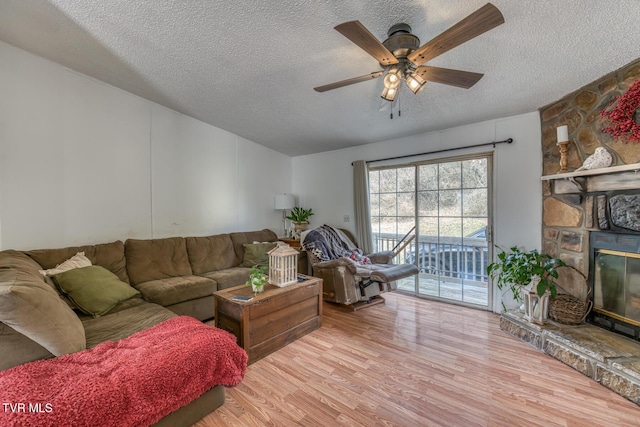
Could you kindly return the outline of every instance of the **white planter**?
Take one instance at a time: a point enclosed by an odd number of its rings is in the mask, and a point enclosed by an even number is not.
[[[264,291],[264,281],[259,279],[253,278],[252,280],[251,278],[252,290],[256,293],[260,293]]]

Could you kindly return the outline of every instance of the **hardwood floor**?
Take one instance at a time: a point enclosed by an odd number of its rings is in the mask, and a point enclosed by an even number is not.
[[[227,389],[226,403],[193,426],[202,427],[225,426],[568,426],[640,426],[640,408],[569,367],[500,330],[496,314],[394,294],[385,294],[386,304],[352,312],[325,302],[323,327],[249,366],[244,380],[237,388]]]

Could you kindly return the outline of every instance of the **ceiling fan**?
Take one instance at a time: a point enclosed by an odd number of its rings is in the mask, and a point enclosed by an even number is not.
[[[411,27],[403,22],[389,28],[387,40],[381,42],[357,20],[343,23],[334,28],[378,61],[383,70],[313,88],[318,92],[323,92],[384,76],[383,82],[384,86],[381,96],[385,100],[394,101],[398,92],[400,83],[403,79],[411,91],[416,95],[428,81],[464,88],[471,88],[484,74],[429,66],[422,64],[504,23],[504,19],[500,11],[491,2],[487,4],[420,47],[419,38],[411,33]]]

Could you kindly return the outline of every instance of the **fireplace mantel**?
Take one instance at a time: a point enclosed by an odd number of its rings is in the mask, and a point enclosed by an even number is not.
[[[640,188],[640,163],[635,163],[589,170],[584,170],[541,176],[542,181],[553,182],[555,194],[587,193],[609,191],[636,190]]]
[[[611,174],[630,171],[636,172],[640,171],[640,163],[636,163],[632,164],[626,164],[622,165],[596,169],[575,171],[571,172],[563,173],[558,173],[549,175],[545,175],[541,178],[543,181],[548,180],[569,179],[572,178],[589,176],[598,175]]]

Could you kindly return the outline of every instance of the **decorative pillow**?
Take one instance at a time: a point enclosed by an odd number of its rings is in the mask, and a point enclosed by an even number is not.
[[[108,270],[100,266],[90,266],[74,269],[54,275],[53,279],[61,292],[67,296],[81,311],[94,317],[98,317],[107,313],[119,303],[133,297],[140,296],[139,292],[129,285],[119,280],[117,276]]]
[[[37,281],[22,270],[15,268],[0,269],[0,321],[44,347],[55,356],[80,351],[86,349],[85,331],[80,319],[60,298],[57,292],[43,281]]]
[[[51,276],[45,276],[44,279],[45,279],[45,283],[51,287],[56,293],[72,310],[76,310],[77,308],[74,304],[68,297],[61,293],[59,291]]]
[[[87,267],[92,265],[91,261],[86,257],[84,252],[78,252],[76,255],[69,259],[58,265],[54,268],[46,270],[40,270],[40,273],[46,276],[52,276],[73,269],[78,268]]]
[[[246,267],[251,267],[254,265],[268,265],[268,252],[273,249],[277,246],[277,242],[255,242],[253,243],[247,243],[243,244],[244,253],[243,260],[242,264],[239,266]]]

